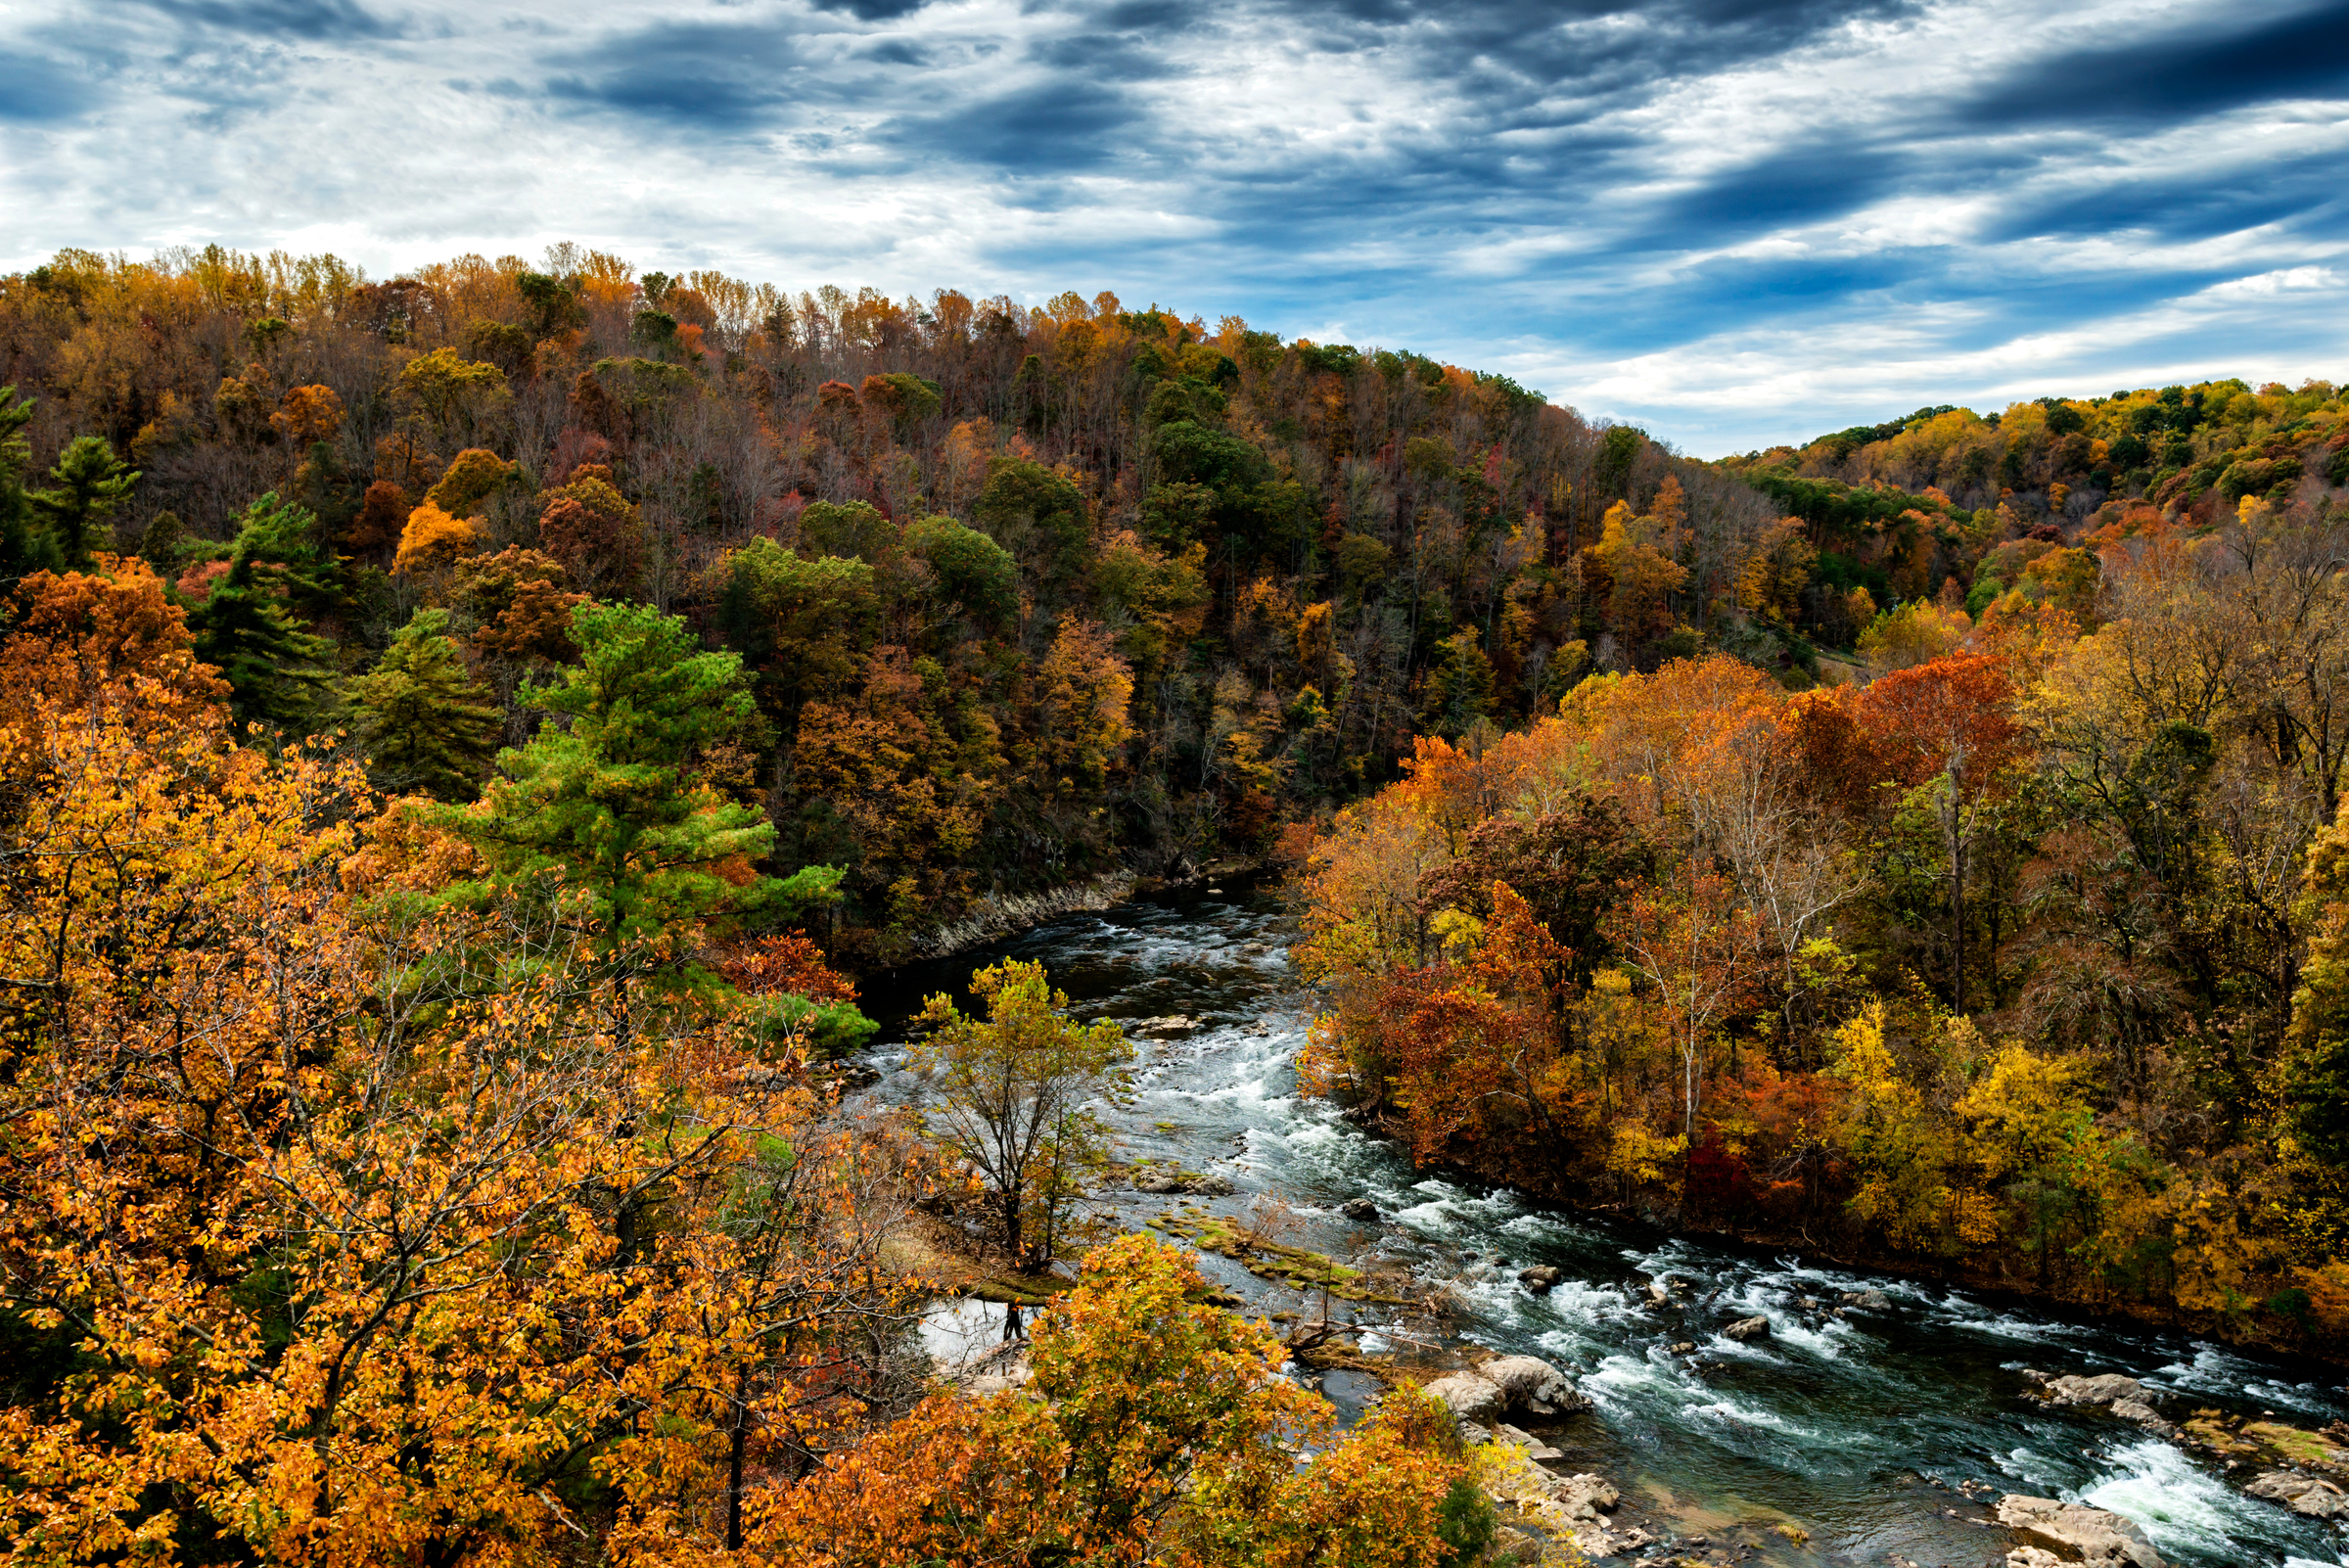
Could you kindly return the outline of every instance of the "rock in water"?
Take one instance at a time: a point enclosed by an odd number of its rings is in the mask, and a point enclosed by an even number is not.
[[[1498,1358],[1480,1366],[1477,1372],[1498,1388],[1506,1407],[1544,1416],[1588,1407],[1589,1404],[1561,1369],[1540,1359],[1528,1356]]]
[[[1375,1222],[1380,1215],[1374,1202],[1367,1198],[1357,1198],[1340,1205],[1340,1212],[1346,1219],[1359,1222]]]
[[[1887,1311],[1891,1305],[1889,1300],[1880,1290],[1868,1289],[1864,1291],[1843,1293],[1841,1300],[1846,1307],[1855,1307],[1870,1311]]]
[[[2262,1474],[2246,1485],[2244,1491],[2249,1495],[2283,1503],[2296,1512],[2312,1518],[2328,1519],[2349,1515],[2349,1494],[2331,1482],[2286,1471],[2271,1471]]]
[[[1730,1323],[1722,1330],[1725,1337],[1737,1342],[1746,1342],[1771,1336],[1771,1324],[1766,1316],[1756,1315]]]
[[[1489,1379],[1473,1372],[1457,1372],[1436,1379],[1425,1385],[1423,1392],[1443,1403],[1451,1412],[1456,1422],[1476,1424],[1489,1427],[1497,1421],[1504,1407],[1504,1398],[1498,1386]]]
[[[2091,1564],[2129,1564],[2136,1568],[2163,1568],[2162,1560],[2137,1523],[2107,1511],[2052,1499],[2009,1494],[2002,1497],[1996,1511],[2001,1522],[2050,1544],[2078,1553],[2079,1560]]]
[[[1669,1305],[1671,1301],[1671,1288],[1668,1282],[1660,1277],[1649,1279],[1646,1286],[1646,1292],[1651,1303],[1658,1306]]]
[[[2129,1401],[2142,1406],[2150,1404],[2147,1392],[2137,1379],[2119,1373],[2108,1373],[2095,1376],[2058,1376],[2048,1379],[2046,1383],[2050,1400],[2057,1404],[2095,1407],[2109,1406],[2122,1401]]]
[[[1534,1266],[1518,1271],[1518,1279],[1536,1294],[1546,1294],[1557,1284],[1562,1276],[1560,1268],[1548,1266]]]

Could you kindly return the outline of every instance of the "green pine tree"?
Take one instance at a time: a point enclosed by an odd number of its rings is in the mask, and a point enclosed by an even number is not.
[[[23,432],[33,416],[34,401],[20,399],[15,386],[0,387],[0,594],[11,593],[22,578],[42,570],[63,570],[63,558],[51,533],[39,524],[23,481],[31,465],[31,448]]]
[[[50,472],[51,487],[31,492],[30,501],[68,567],[78,571],[90,565],[93,553],[112,547],[112,535],[105,520],[126,499],[142,475],[118,459],[110,442],[98,436],[82,436],[69,442]]]
[[[449,807],[438,820],[476,845],[486,874],[452,891],[452,899],[476,903],[511,899],[556,906],[622,975],[645,976],[677,991],[713,991],[715,982],[691,959],[664,948],[662,939],[697,925],[723,927],[789,914],[835,898],[838,869],[812,865],[786,879],[744,873],[772,850],[776,832],[761,810],[724,798],[693,777],[690,766],[703,747],[740,732],[756,715],[738,655],[701,651],[685,623],[643,605],[587,603],[573,611],[574,636],[582,658],[558,684],[530,691],[524,701],[553,717],[529,746],[501,753],[484,812]]]
[[[471,677],[453,639],[446,635],[447,611],[431,608],[420,612],[399,631],[374,670],[347,683],[346,700],[353,713],[355,737],[372,761],[378,780],[389,788],[426,793],[445,801],[471,801],[495,753],[504,714],[490,690]]]
[[[253,503],[241,517],[227,574],[189,617],[198,660],[217,667],[231,687],[231,711],[240,722],[258,722],[286,732],[300,732],[315,715],[331,675],[323,665],[332,645],[310,631],[299,610],[332,601],[337,563],[315,541],[315,519],[303,508],[285,504],[271,491]]]

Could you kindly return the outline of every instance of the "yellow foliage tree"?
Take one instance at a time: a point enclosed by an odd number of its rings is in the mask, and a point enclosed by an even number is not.
[[[445,570],[462,558],[479,552],[483,543],[478,527],[468,519],[454,516],[429,500],[412,511],[403,530],[394,561],[394,574],[426,573]]]

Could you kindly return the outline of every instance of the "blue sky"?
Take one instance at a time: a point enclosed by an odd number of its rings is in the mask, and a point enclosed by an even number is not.
[[[530,254],[561,239],[616,250],[649,270],[714,266],[761,282],[1046,297],[1071,288],[1325,340],[1403,347],[1511,375],[1590,415],[1635,421],[1695,455],[1713,456],[1949,401],[1988,408],[2044,392],[2090,393],[2216,374],[2349,380],[2349,4],[1810,0],[1235,1],[673,0],[658,8],[576,0],[0,0],[0,269],[33,264],[63,245],[142,254],[176,243],[337,251],[378,275],[465,251]]]

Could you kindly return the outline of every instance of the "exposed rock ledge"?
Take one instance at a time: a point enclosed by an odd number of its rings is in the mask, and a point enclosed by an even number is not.
[[[1653,1538],[1638,1528],[1619,1530],[1605,1515],[1620,1503],[1619,1490],[1599,1476],[1584,1473],[1561,1477],[1542,1467],[1521,1444],[1497,1443],[1481,1469],[1488,1496],[1554,1534],[1567,1536],[1584,1556],[1592,1560],[1619,1555],[1648,1545]]]
[[[2011,1494],[2004,1496],[1996,1507],[2000,1522],[2074,1555],[2066,1559],[2028,1545],[2008,1554],[2009,1568],[2043,1568],[2043,1564],[2073,1561],[2095,1564],[2128,1564],[2135,1568],[2164,1568],[2162,1559],[2137,1523],[2117,1514],[2075,1503]]]
[[[2328,1519],[2349,1515],[2349,1495],[2332,1482],[2288,1471],[2269,1471],[2255,1478],[2243,1488],[2248,1495],[2286,1504],[2295,1512],[2314,1518]]]

